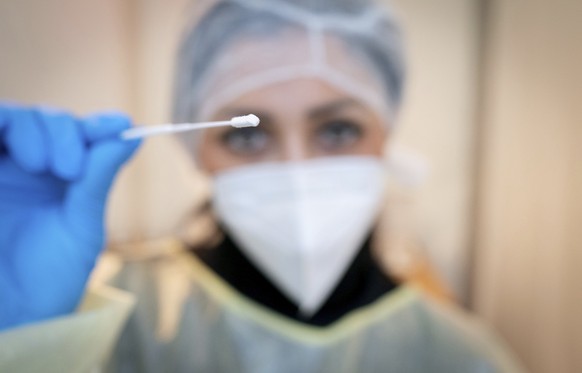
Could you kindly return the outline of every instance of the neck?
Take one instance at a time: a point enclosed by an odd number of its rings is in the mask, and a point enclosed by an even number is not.
[[[298,311],[298,307],[282,293],[276,287],[244,254],[230,237],[225,235],[221,243],[212,249],[192,251],[196,255],[230,285],[244,295],[260,304],[296,321],[315,326],[327,326],[352,311],[370,304],[397,287],[396,283],[382,271],[372,256],[370,245],[371,238],[367,239],[325,303],[318,312],[308,317],[302,316]]]

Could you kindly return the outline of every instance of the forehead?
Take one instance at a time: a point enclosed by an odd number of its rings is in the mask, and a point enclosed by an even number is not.
[[[283,123],[297,123],[305,121],[322,119],[334,115],[357,114],[366,118],[383,127],[389,127],[389,123],[385,122],[385,118],[378,115],[377,111],[352,96],[317,78],[300,78],[263,87],[248,93],[230,102],[218,109],[212,119],[216,120],[249,113],[253,113],[264,119],[268,119]]]

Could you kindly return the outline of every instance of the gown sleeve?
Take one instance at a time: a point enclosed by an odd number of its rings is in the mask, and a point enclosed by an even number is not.
[[[131,294],[111,288],[102,286],[90,289],[87,293],[76,313],[49,320],[7,330],[0,334],[0,372],[24,372],[28,373],[41,372],[45,373],[80,372],[94,372],[102,370],[134,305],[134,299]]]
[[[525,369],[501,339],[490,329],[479,320],[445,303],[432,301],[425,304],[424,320],[427,342],[427,354],[431,371],[436,372],[498,373],[526,373]]]

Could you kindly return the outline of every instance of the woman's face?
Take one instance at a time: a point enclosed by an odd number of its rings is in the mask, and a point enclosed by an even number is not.
[[[319,157],[325,157],[341,155],[361,155],[381,157],[387,136],[386,132],[387,124],[374,111],[354,98],[322,81],[312,78],[303,78],[267,86],[244,95],[220,108],[213,116],[211,120],[224,120],[238,115],[255,114],[262,120],[258,127],[241,129],[222,127],[205,130],[199,149],[198,158],[200,167],[211,175],[221,171],[239,166],[262,162],[289,161],[299,161]]]

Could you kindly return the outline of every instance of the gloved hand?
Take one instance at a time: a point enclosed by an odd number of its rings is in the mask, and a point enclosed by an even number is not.
[[[109,189],[120,167],[135,151],[140,142],[119,140],[117,134],[130,126],[130,119],[120,114],[106,114],[79,119],[65,113],[52,110],[34,109],[0,104],[0,330],[26,323],[62,315],[73,311],[82,297],[88,277],[104,244],[104,213]]]

